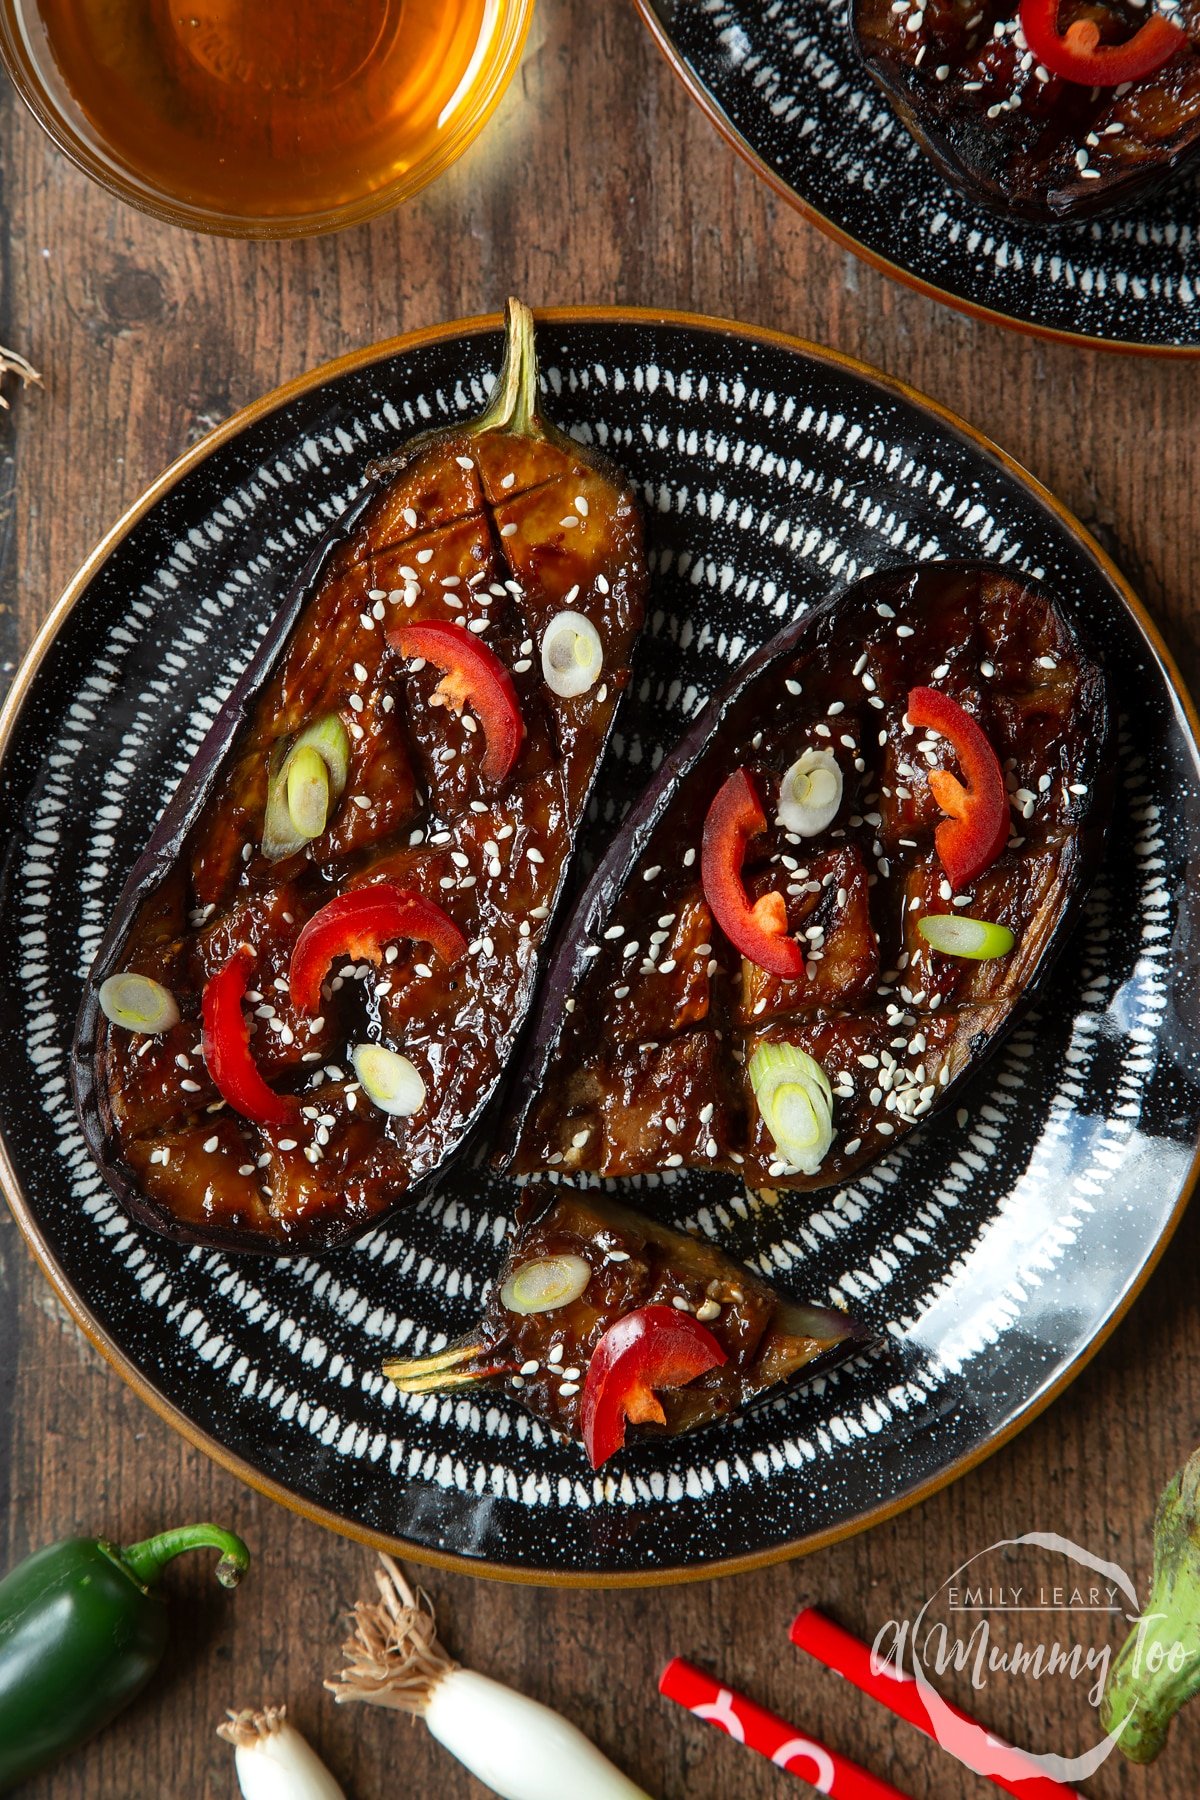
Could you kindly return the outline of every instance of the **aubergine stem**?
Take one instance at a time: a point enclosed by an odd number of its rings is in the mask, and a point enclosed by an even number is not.
[[[250,1558],[246,1545],[234,1534],[210,1523],[198,1523],[168,1530],[124,1548],[119,1553],[120,1560],[142,1587],[149,1588],[155,1585],[166,1565],[180,1554],[202,1548],[213,1548],[221,1552],[216,1572],[218,1581],[226,1588],[234,1588],[249,1568]]]
[[[517,436],[548,441],[578,456],[579,447],[541,415],[539,408],[538,371],[533,314],[526,304],[510,297],[505,308],[505,348],[501,368],[487,406],[469,428],[472,436],[494,431],[507,431]]]
[[[1200,1449],[1163,1490],[1155,1515],[1152,1583],[1148,1602],[1113,1664],[1102,1699],[1101,1722],[1106,1730],[1117,1735],[1118,1748],[1134,1763],[1151,1763],[1162,1752],[1174,1714],[1200,1691]]]

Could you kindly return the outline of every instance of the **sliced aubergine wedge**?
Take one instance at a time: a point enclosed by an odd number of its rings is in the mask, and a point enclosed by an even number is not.
[[[387,1362],[383,1371],[405,1394],[464,1393],[487,1388],[504,1388],[552,1428],[583,1443],[595,1467],[635,1436],[676,1436],[732,1416],[761,1396],[829,1368],[867,1346],[871,1334],[839,1310],[789,1300],[706,1240],[676,1231],[599,1194],[541,1182],[525,1189],[508,1255],[476,1329],[441,1352],[421,1359]]]
[[[1200,0],[1185,0],[1169,14],[1183,32],[1158,66],[1132,80],[1121,79],[1120,67],[1100,86],[1085,78],[1069,79],[1045,66],[1033,52],[1022,28],[1021,8],[1008,0],[850,0],[850,29],[858,54],[906,127],[954,187],[999,215],[1051,224],[1097,215],[1140,198],[1191,160],[1200,144]],[[1053,32],[1065,40],[1074,28],[1095,29],[1100,47],[1126,46],[1151,15],[1143,0],[1063,0],[1053,19]]]
[[[176,1239],[271,1251],[337,1245],[375,1222],[460,1153],[494,1093],[531,1003],[574,843],[623,689],[644,608],[646,576],[639,512],[626,479],[540,417],[531,314],[510,302],[504,364],[487,410],[476,422],[418,438],[371,471],[366,489],[312,559],[211,730],[128,881],[87,982],[73,1051],[76,1098],[87,1139],[109,1183],[137,1217]]]
[[[665,762],[580,898],[551,964],[510,1141],[512,1168],[623,1176],[684,1166],[735,1173],[753,1187],[812,1189],[847,1180],[946,1104],[1002,1035],[1060,950],[1097,866],[1110,807],[1110,723],[1106,681],[1063,612],[1043,590],[993,566],[938,563],[880,573],[821,604],[752,657]]]

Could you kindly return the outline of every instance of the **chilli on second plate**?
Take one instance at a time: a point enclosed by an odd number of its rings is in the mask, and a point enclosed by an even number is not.
[[[1159,11],[1139,0],[907,0],[851,0],[850,29],[862,61],[901,119],[948,179],[971,198],[1002,215],[1052,224],[1111,210],[1170,177],[1200,147],[1200,0],[1165,0]]]
[[[496,1089],[535,991],[540,961],[643,617],[646,578],[639,513],[625,478],[540,418],[531,314],[510,302],[505,362],[488,408],[477,422],[419,438],[383,464],[300,579],[197,755],[128,881],[88,981],[72,1058],[77,1100],[88,1143],[117,1194],[143,1220],[175,1237],[236,1248],[296,1250],[341,1242],[370,1225],[458,1154]]]

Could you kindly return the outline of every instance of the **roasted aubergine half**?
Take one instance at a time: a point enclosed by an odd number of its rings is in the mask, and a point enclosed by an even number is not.
[[[839,1310],[791,1301],[705,1240],[676,1231],[595,1193],[541,1182],[525,1189],[508,1255],[476,1329],[437,1355],[384,1364],[384,1372],[404,1393],[466,1392],[489,1387],[505,1388],[555,1430],[582,1442],[596,1468],[625,1444],[630,1426],[640,1435],[680,1435],[738,1413],[761,1395],[826,1369],[866,1346],[870,1334]]]
[[[1109,705],[1104,677],[1053,600],[1038,587],[991,566],[934,563],[875,575],[815,608],[750,659],[665,762],[581,896],[548,972],[539,1027],[519,1089],[528,1096],[514,1126],[513,1168],[622,1176],[683,1166],[732,1172],[754,1187],[817,1188],[847,1180],[948,1101],[1008,1026],[1061,947],[1099,858],[1111,796]]]
[[[1169,13],[1148,11],[1142,0],[976,0],[851,0],[850,28],[862,61],[899,116],[945,176],[970,198],[1002,215],[1049,224],[1081,218],[1126,204],[1176,171],[1200,143],[1200,0],[1184,0]]]
[[[280,1251],[337,1244],[371,1224],[459,1153],[494,1093],[530,1004],[575,839],[623,688],[644,609],[646,577],[639,513],[626,480],[540,418],[531,314],[510,302],[504,365],[487,410],[477,422],[421,437],[381,465],[290,595],[182,782],[126,886],[87,983],[73,1054],[77,1101],[88,1141],[109,1182],[135,1215],[176,1239]]]

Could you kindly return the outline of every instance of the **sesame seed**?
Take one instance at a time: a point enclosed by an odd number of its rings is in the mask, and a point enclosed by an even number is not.
[[[516,534],[517,527],[515,522],[509,522],[501,527],[500,534],[504,539]]]

